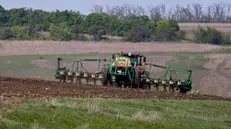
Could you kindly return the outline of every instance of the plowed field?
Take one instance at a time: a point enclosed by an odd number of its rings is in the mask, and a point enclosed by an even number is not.
[[[84,85],[80,86],[75,84],[65,83],[61,83],[54,81],[39,80],[35,79],[22,78],[0,77],[0,107],[24,101],[25,100],[35,99],[66,98],[74,97],[81,98],[110,98],[133,99],[148,99],[152,98],[169,99],[179,99],[202,100],[226,100],[231,101],[231,98],[226,98],[214,96],[202,95],[194,94],[186,95],[174,93],[160,92],[143,90],[135,89],[126,89],[110,87],[96,86],[88,86]]]

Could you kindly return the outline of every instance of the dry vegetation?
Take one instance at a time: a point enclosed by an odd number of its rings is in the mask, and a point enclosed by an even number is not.
[[[224,32],[231,33],[231,24],[227,23],[228,24],[222,23],[179,23],[179,25],[181,29],[186,31],[186,38],[191,39],[193,39],[194,35],[193,34],[193,29],[197,29],[199,26],[203,28],[212,27],[210,28],[215,28],[220,31]]]
[[[225,28],[223,29],[227,28],[231,28],[231,24],[230,23],[224,24],[226,23],[179,23],[180,28],[192,28],[190,29],[194,28],[198,28],[196,27],[200,26],[204,28],[206,27],[219,28]]]
[[[186,52],[201,52],[208,51],[221,48],[219,46],[203,44],[185,43],[184,44],[180,43],[139,43],[135,44],[129,43],[118,43],[90,42],[86,42],[76,41],[66,42],[44,41],[0,41],[0,43],[2,46],[0,53],[0,56],[15,55],[26,55],[47,54],[72,54],[87,53],[91,52],[106,53],[118,52],[122,51],[141,52],[168,52],[173,51],[177,52],[181,51]]]

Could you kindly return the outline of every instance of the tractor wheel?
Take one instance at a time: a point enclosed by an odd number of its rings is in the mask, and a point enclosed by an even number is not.
[[[103,68],[102,73],[103,78],[102,78],[101,82],[103,86],[107,86],[108,84],[109,76],[108,72],[109,74],[109,69],[107,68]]]
[[[129,88],[129,85],[127,81],[126,83],[125,81],[124,88]]]
[[[118,82],[117,83],[117,87],[122,87],[122,83]]]
[[[180,93],[184,93],[183,94],[187,93],[187,90],[186,90],[182,88],[180,88]]]
[[[141,83],[141,73],[140,72],[136,72],[135,78],[134,81],[132,88],[142,88]]]
[[[185,94],[192,89],[191,88],[191,87],[186,86],[182,86],[179,88],[180,92],[181,93]]]

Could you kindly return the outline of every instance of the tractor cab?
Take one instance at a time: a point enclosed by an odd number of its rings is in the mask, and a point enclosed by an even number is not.
[[[113,54],[112,57],[111,65],[110,69],[110,73],[117,75],[121,75],[126,76],[128,73],[129,70],[130,72],[132,68],[136,68],[143,65],[143,62],[146,62],[146,57],[145,57],[142,55],[135,53],[128,53],[120,52],[122,53]]]
[[[117,55],[113,54],[112,57],[113,61],[112,66],[125,67],[129,67],[142,66],[142,62],[146,62],[146,56],[145,58],[142,54],[141,56],[140,53],[130,53],[132,52],[127,53],[121,52],[122,53],[117,53]]]

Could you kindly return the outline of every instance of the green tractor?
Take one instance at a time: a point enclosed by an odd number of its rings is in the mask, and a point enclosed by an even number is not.
[[[102,75],[103,77],[101,81],[104,86],[111,85],[117,85],[118,87],[122,87],[122,84],[124,87],[139,88],[146,89],[150,89],[152,84],[146,83],[147,78],[149,75],[149,73],[142,67],[146,61],[146,57],[140,54],[126,53],[121,52],[121,53],[114,54],[113,53],[111,62],[103,67],[102,71]]]
[[[126,53],[123,52],[119,53],[113,54],[109,62],[107,62],[107,59],[83,59],[75,60],[64,58],[57,58],[57,66],[56,71],[55,78],[61,81],[66,82],[66,80],[72,82],[76,79],[76,83],[83,84],[82,82],[84,79],[88,85],[92,82],[95,86],[98,80],[104,86],[114,86],[128,88],[132,88],[151,89],[152,86],[159,90],[160,85],[166,90],[167,87],[169,87],[169,90],[174,92],[174,89],[178,90],[182,93],[186,93],[192,89],[192,71],[190,70],[183,69],[164,66],[145,62],[147,58],[139,53]],[[84,61],[91,62],[98,62],[98,70],[93,72],[89,72],[86,67],[83,63]],[[154,67],[160,68],[166,70],[166,73],[161,77],[152,77],[153,74],[152,69]],[[182,73],[189,75],[182,80],[178,78],[176,73]],[[61,66],[61,62],[69,62],[72,64],[68,67]],[[97,65],[92,63],[91,63],[91,66]],[[102,61],[104,63],[101,68]],[[155,72],[154,75],[158,75]]]

